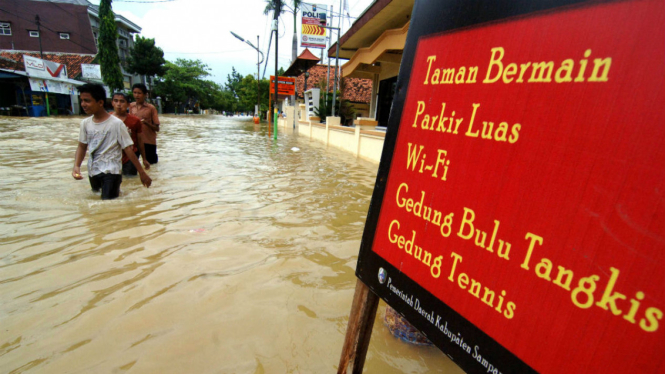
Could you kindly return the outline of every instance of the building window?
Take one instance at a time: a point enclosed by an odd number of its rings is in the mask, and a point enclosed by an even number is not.
[[[94,40],[96,45],[98,45],[98,36],[97,32],[93,32]]]
[[[11,27],[10,23],[2,22],[0,24],[0,35],[5,35],[10,36],[12,35],[11,31]]]
[[[29,31],[29,36],[32,37],[39,37],[39,31]]]
[[[59,33],[60,39],[62,39],[69,40],[70,38],[70,34],[68,33]]]

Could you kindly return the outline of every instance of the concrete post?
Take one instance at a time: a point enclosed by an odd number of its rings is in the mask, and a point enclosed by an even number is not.
[[[327,119],[326,123],[325,128],[326,137],[325,135],[325,143],[326,147],[328,146],[329,142],[329,136],[330,130],[329,128],[330,124],[330,123]],[[330,118],[332,117],[328,117],[326,118]]]
[[[361,128],[358,124],[358,126],[356,126],[354,130],[356,131],[354,132],[355,138],[355,145],[354,149],[355,151],[354,153],[356,158],[359,157],[360,145],[360,132]]]

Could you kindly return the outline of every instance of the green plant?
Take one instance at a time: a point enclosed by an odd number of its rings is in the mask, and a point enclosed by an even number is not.
[[[100,26],[100,32],[98,40],[98,55],[100,62],[102,75],[104,83],[113,91],[121,90],[124,86],[123,78],[120,66],[120,60],[118,56],[118,51],[116,41],[118,35],[115,21],[115,17],[111,6],[112,0],[101,0],[99,8]]]
[[[342,95],[346,88],[346,82],[343,78],[340,83],[340,91],[337,92],[335,103],[337,104],[335,113],[340,119],[340,124],[343,126],[352,126],[355,113],[355,109],[349,100],[341,99]],[[320,80],[319,85],[321,92],[319,107],[314,109],[314,114],[320,118],[324,124],[327,116],[332,116],[332,106],[333,94],[325,91],[326,82]]]

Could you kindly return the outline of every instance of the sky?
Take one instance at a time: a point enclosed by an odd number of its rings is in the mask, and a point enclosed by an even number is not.
[[[250,41],[255,47],[259,35],[259,47],[265,56],[270,35],[270,16],[262,14],[266,4],[264,0],[115,0],[112,2],[113,11],[125,17],[142,28],[141,36],[155,39],[156,45],[164,51],[166,60],[174,61],[178,58],[198,59],[209,66],[211,75],[208,79],[224,84],[233,67],[242,75],[256,74],[257,52],[249,46],[231,35],[230,30]],[[293,27],[293,14],[287,11],[280,17],[279,30],[279,66],[287,69],[291,62]],[[342,35],[372,2],[372,0],[348,0],[348,10],[352,18],[343,22]],[[274,41],[271,47],[266,77],[274,73]],[[340,0],[318,0],[315,4],[326,5],[333,5],[335,14],[339,12]],[[298,12],[297,31],[300,37],[300,12]],[[321,49],[309,49],[320,58]],[[265,61],[261,66],[261,75],[263,76]],[[298,54],[305,50],[298,45]],[[98,4],[100,0],[91,0],[93,4]],[[338,19],[336,17],[333,24],[337,26]],[[286,0],[287,5],[291,6],[291,0]]]

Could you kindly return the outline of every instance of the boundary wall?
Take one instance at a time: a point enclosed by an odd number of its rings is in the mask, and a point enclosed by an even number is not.
[[[300,104],[300,119],[296,118],[293,107],[287,107],[285,111],[287,117],[278,119],[279,128],[287,128],[289,123],[295,120],[298,131],[298,136],[306,137],[311,141],[317,141],[329,146],[337,148],[352,154],[356,157],[377,163],[379,163],[383,147],[386,132],[367,129],[358,124],[353,127],[340,126],[340,117],[326,117],[326,123],[320,123],[319,117],[308,117],[305,109],[305,105]]]

